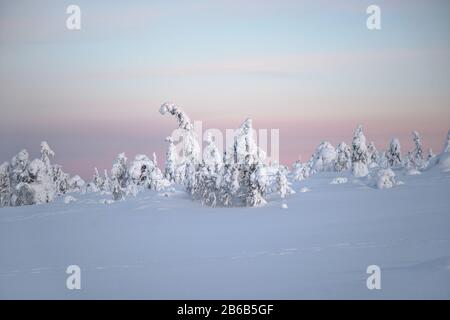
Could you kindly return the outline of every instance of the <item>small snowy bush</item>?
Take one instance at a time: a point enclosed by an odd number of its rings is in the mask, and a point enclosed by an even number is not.
[[[71,196],[66,196],[64,199],[64,203],[67,204],[69,204],[77,201],[77,199],[75,197]]]
[[[378,171],[377,176],[377,183],[376,185],[378,189],[386,189],[394,187],[396,185],[395,174],[391,169],[382,169]]]

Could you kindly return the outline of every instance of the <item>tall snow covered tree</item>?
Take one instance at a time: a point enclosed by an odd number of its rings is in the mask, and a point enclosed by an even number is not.
[[[386,153],[386,158],[388,166],[392,168],[400,167],[402,164],[401,152],[401,148],[400,143],[398,139],[394,138],[395,139],[392,139],[390,143],[389,148]]]
[[[258,207],[266,204],[264,197],[266,192],[267,182],[267,174],[265,168],[261,162],[257,161],[258,162],[248,163],[247,166],[247,172],[249,176],[247,180],[246,205],[253,207]]]
[[[165,167],[164,176],[167,180],[171,182],[175,182],[176,166],[177,166],[178,158],[175,145],[174,145],[172,137],[170,137],[170,136],[166,138],[166,142],[168,142],[168,146],[166,154],[166,160]]]
[[[360,124],[355,130],[352,142],[352,172],[354,176],[359,177],[364,177],[368,175],[368,152],[366,144],[366,138],[363,132],[363,128]]]
[[[112,179],[117,181],[119,184],[121,188],[125,189],[127,186],[128,180],[127,159],[124,153],[122,153],[117,156],[116,163],[114,163],[112,169],[111,168]]]
[[[277,192],[279,193],[282,199],[283,199],[287,196],[295,193],[295,192],[290,186],[290,184],[286,176],[287,174],[287,170],[284,166],[280,166],[277,172],[276,177]]]
[[[104,181],[102,177],[101,177],[97,168],[95,166],[94,171],[93,179],[92,183],[96,192],[100,191],[103,189]]]
[[[4,163],[0,165],[0,207],[10,206],[11,194],[10,171],[10,166],[8,162],[4,162]]]
[[[12,194],[11,195],[11,205],[14,206],[28,205],[33,204],[34,200],[34,192],[29,185],[31,178],[28,169],[29,164],[30,164],[28,152],[24,149],[12,158],[11,164],[10,181]]]
[[[423,148],[420,136],[418,132],[417,131],[413,131],[412,133],[413,139],[415,146],[414,150],[408,153],[407,161],[406,166],[409,169],[420,170],[424,168],[426,164],[425,163],[423,153]]]
[[[125,194],[121,185],[117,178],[117,177],[114,176],[112,182],[112,196],[114,201],[119,201],[124,199],[124,194]]]
[[[108,172],[105,168],[104,173],[104,184],[102,190],[102,191],[106,192],[110,192],[111,190],[111,181],[108,174]]]
[[[258,147],[254,138],[254,132],[252,124],[252,119],[248,118],[242,124],[238,130],[234,134],[234,142],[232,148],[226,153],[230,155],[230,159],[228,161],[241,164],[245,163],[245,159],[248,154],[252,156],[252,158],[258,161],[264,162],[266,157],[266,153],[262,149]]]
[[[369,161],[368,163],[371,168],[379,166],[380,159],[379,158],[379,153],[374,143],[375,142],[370,142],[370,143],[367,148],[368,150],[368,157]]]
[[[55,196],[55,185],[52,177],[49,173],[49,164],[40,159],[34,159],[29,165],[29,172],[31,179],[30,186],[34,191],[34,199],[33,203],[37,203],[39,204],[52,202]]]
[[[29,156],[28,152],[24,149],[23,149],[15,156],[13,158],[11,163],[12,167],[11,178],[11,183],[13,187],[20,183],[27,183],[31,180],[29,176],[28,167],[29,163]]]
[[[51,169],[50,157],[54,157],[55,153],[54,152],[50,147],[46,141],[42,141],[41,144],[41,160],[44,164],[45,166],[45,170],[51,175],[52,170]]]
[[[349,170],[351,168],[352,160],[352,151],[350,147],[344,142],[342,142],[337,146],[336,151],[336,157],[334,163],[334,167],[335,171],[340,172]]]
[[[292,166],[292,176],[294,180],[300,181],[304,180],[308,178],[310,174],[310,167],[305,163],[303,163],[299,160],[297,160]]]
[[[179,107],[172,103],[168,102],[161,105],[159,112],[163,115],[168,114],[175,116],[178,122],[178,129],[181,130],[182,146],[181,150],[182,156],[179,162],[185,163],[190,162],[195,164],[200,162],[200,147],[195,133],[194,128],[189,118],[185,112]]]
[[[222,164],[222,157],[210,134],[208,134],[206,139],[207,145],[204,149],[203,154],[203,160],[207,166],[211,166],[214,167],[218,165],[219,165],[219,168]]]
[[[69,181],[70,177],[69,174],[68,174],[63,171],[61,166],[56,164],[52,166],[52,168],[53,174],[52,174],[56,192],[57,195],[65,194],[69,189]]]

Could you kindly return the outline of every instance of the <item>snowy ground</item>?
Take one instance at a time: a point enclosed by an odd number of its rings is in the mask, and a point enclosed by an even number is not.
[[[150,192],[112,204],[100,204],[101,195],[76,195],[78,202],[64,204],[63,197],[49,205],[0,209],[0,298],[75,298],[226,299],[372,298],[450,298],[450,173],[441,173],[436,168],[419,176],[398,176],[406,184],[387,190],[377,190],[351,178],[344,184],[330,184],[337,173],[321,174],[294,185],[297,192],[286,201],[288,208],[283,210],[281,199],[272,199],[266,207],[231,209],[202,207],[180,191],[167,197]],[[382,290],[368,290],[366,286],[366,267],[373,264],[381,266]],[[75,264],[81,267],[81,290],[66,290],[66,267]],[[309,188],[310,192],[298,192],[303,187]]]

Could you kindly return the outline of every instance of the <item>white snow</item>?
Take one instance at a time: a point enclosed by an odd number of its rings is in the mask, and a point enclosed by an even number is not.
[[[65,204],[69,204],[77,201],[78,200],[74,197],[69,195],[70,196],[65,196],[64,198],[64,202]]]
[[[364,178],[359,184],[348,183],[339,188],[328,184],[333,178],[342,177],[342,173],[325,172],[313,175],[308,181],[308,186],[315,190],[307,196],[294,194],[283,200],[278,196],[268,199],[268,204],[260,208],[219,208],[203,207],[182,190],[176,189],[170,197],[160,197],[156,191],[147,191],[119,202],[103,201],[101,194],[77,194],[78,202],[68,207],[60,196],[52,204],[0,208],[0,298],[51,298],[74,299],[86,298],[213,299],[249,299],[346,298],[369,299],[392,298],[450,298],[450,200],[448,196],[450,177],[435,167],[416,176],[404,176],[406,185],[383,192],[370,186]],[[75,264],[81,267],[82,290],[66,290],[66,267]],[[381,266],[382,290],[366,289],[367,265]],[[286,202],[290,215],[281,214],[279,208]],[[300,189],[302,181],[293,183],[293,188]]]
[[[298,191],[302,193],[310,192],[310,189],[307,187],[303,187]]]

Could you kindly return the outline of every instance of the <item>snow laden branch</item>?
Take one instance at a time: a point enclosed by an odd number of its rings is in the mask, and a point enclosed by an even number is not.
[[[169,114],[173,116],[177,119],[178,123],[178,133],[182,141],[182,148],[181,152],[182,154],[181,161],[185,166],[189,163],[194,164],[199,162],[201,157],[200,152],[200,147],[195,133],[194,128],[189,118],[185,112],[179,107],[173,103],[168,102],[161,105],[159,112],[163,115]]]

